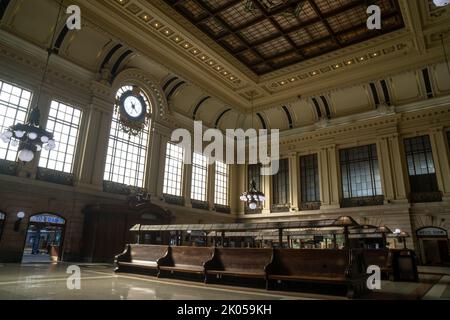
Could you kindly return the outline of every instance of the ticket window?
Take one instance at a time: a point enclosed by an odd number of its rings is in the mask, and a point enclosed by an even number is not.
[[[41,215],[36,215],[31,217],[27,232],[27,235],[24,248],[23,262],[54,262],[60,260],[62,253],[62,248],[64,237],[65,225],[66,223],[64,219],[58,216],[49,214],[43,214]]]

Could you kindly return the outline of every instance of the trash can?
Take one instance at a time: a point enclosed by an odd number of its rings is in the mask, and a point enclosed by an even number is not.
[[[392,264],[394,281],[416,282],[420,281],[419,280],[417,265],[417,258],[415,252],[416,251],[404,249],[402,250],[393,250],[393,259]]]
[[[52,245],[51,247],[50,245],[50,253],[49,251],[51,258],[51,259],[53,262],[57,262],[59,259],[59,246]]]

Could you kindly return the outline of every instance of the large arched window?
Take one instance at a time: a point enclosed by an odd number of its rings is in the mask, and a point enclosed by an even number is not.
[[[140,188],[144,187],[145,181],[145,175],[148,146],[149,136],[149,130],[147,125],[137,136],[128,134],[121,127],[119,115],[116,111],[113,116],[108,146],[108,150],[104,176],[104,180]],[[118,90],[116,97],[117,100],[125,93],[133,89],[133,86],[124,86]],[[140,94],[145,101],[147,110],[150,108],[149,100],[141,90]]]

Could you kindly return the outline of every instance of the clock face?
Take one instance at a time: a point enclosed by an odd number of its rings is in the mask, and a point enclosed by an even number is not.
[[[130,120],[135,121],[140,121],[145,118],[146,110],[146,105],[145,101],[143,97],[134,95],[132,91],[129,91],[124,93],[120,99],[120,106],[121,114]]]
[[[137,97],[133,96],[129,96],[125,98],[124,103],[124,109],[127,115],[132,118],[139,118],[142,114],[144,110],[144,108],[141,102]]]

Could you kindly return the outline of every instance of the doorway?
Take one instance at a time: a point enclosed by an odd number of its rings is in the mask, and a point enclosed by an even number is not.
[[[66,223],[65,219],[57,215],[45,213],[32,216],[28,226],[26,239],[23,254],[22,263],[48,263],[57,262],[61,260],[65,228]]]
[[[427,265],[435,266],[450,265],[449,244],[448,236],[447,231],[441,228],[431,227],[428,227],[417,230],[417,237],[419,242],[421,255],[422,264]]]

